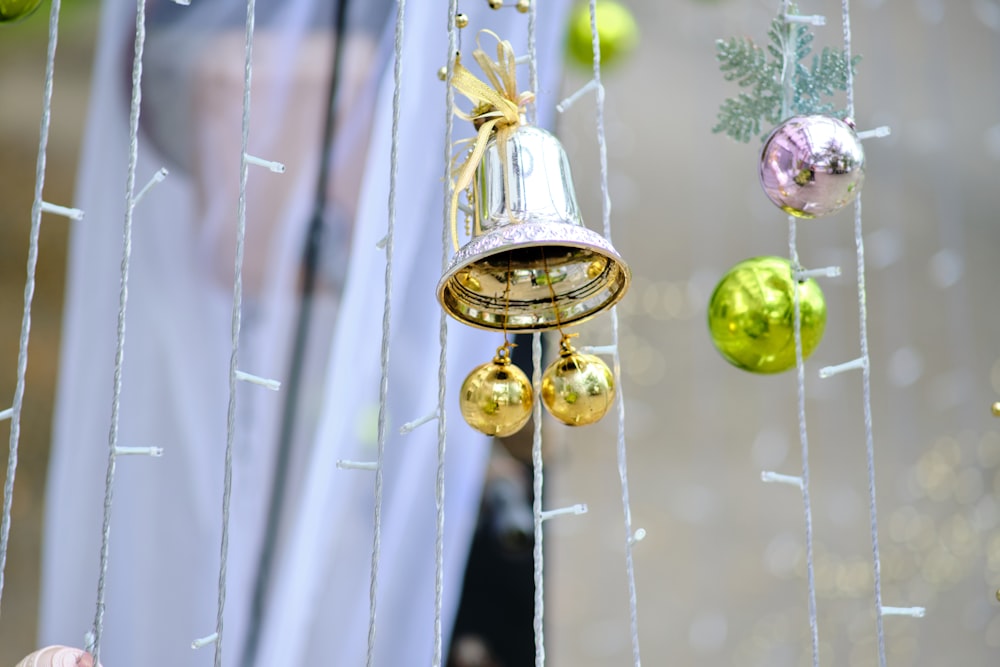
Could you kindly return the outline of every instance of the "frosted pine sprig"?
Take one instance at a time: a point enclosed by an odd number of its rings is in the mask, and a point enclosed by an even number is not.
[[[812,53],[813,35],[807,25],[789,23],[779,16],[773,20],[768,32],[769,42],[765,48],[754,43],[750,38],[738,37],[717,41],[717,59],[726,81],[734,81],[746,91],[724,101],[720,108],[715,133],[722,132],[741,142],[748,142],[752,136],[765,136],[770,129],[792,114],[826,114],[843,115],[845,111],[835,109],[834,104],[825,98],[847,89],[847,59],[844,52],[826,48],[812,59],[808,67],[804,62]],[[784,96],[784,82],[789,76],[793,83],[787,109]],[[854,57],[851,62],[852,72],[856,67],[860,57]]]

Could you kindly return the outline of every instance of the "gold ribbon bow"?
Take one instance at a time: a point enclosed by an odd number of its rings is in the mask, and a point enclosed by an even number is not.
[[[464,67],[457,57],[451,82],[453,87],[472,101],[476,105],[470,114],[455,108],[456,115],[477,125],[478,131],[472,150],[464,162],[452,170],[455,177],[450,212],[451,230],[454,249],[458,251],[457,213],[460,193],[471,184],[476,170],[482,159],[490,136],[495,131],[499,158],[506,171],[506,145],[508,140],[522,123],[522,115],[525,105],[534,100],[534,93],[529,91],[517,93],[516,74],[516,58],[511,44],[488,30],[483,30],[477,38],[477,46],[472,55],[486,76],[489,83],[477,77]],[[497,60],[493,62],[481,46],[479,40],[484,32],[497,40]],[[508,183],[504,176],[505,200],[509,201]]]

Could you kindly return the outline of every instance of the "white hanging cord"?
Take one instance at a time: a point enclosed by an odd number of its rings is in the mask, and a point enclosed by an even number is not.
[[[432,667],[441,667],[443,658],[443,625],[444,555],[445,503],[445,472],[447,427],[446,418],[447,364],[447,323],[445,314],[442,310],[439,332],[438,419],[438,456],[435,487],[436,517],[435,562],[434,645]],[[445,145],[450,145],[450,134]]]
[[[812,658],[814,667],[819,667],[819,640],[814,559],[813,520],[811,506],[810,483],[809,450],[805,403],[805,379],[801,325],[801,309],[799,281],[793,274],[794,333],[796,356],[798,421],[801,450],[801,487],[804,514],[809,620],[812,648]],[[789,228],[789,251],[793,272],[798,270],[800,266],[797,248],[797,224],[795,216],[788,216]]]
[[[376,627],[378,572],[381,534],[381,520],[383,497],[383,467],[387,428],[387,408],[391,319],[392,276],[396,207],[396,193],[398,170],[398,158],[402,55],[405,7],[405,0],[398,0],[394,42],[394,89],[392,105],[392,119],[387,231],[385,239],[386,266],[385,271],[385,290],[381,347],[381,375],[379,391],[379,408],[377,434],[377,463],[375,473],[373,539],[370,588],[370,610],[367,655],[367,666],[372,667],[374,662]]]
[[[117,340],[114,369],[113,392],[109,438],[108,463],[105,482],[101,552],[95,618],[92,632],[93,645],[88,648],[94,659],[95,664],[99,664],[105,602],[105,591],[109,552],[110,522],[117,451],[119,424],[119,414],[124,354],[128,284],[132,239],[132,226],[135,204],[135,183],[138,151],[137,140],[141,98],[142,57],[145,38],[145,0],[137,0],[129,134],[129,157],[128,161],[119,302],[117,321]]]
[[[438,422],[438,457],[435,490],[436,513],[435,569],[434,646],[432,667],[441,667],[443,659],[443,634],[444,540],[445,514],[445,466],[447,426],[446,422],[447,358],[448,323],[446,314],[442,309],[439,322],[439,361],[437,418]],[[446,82],[444,149],[444,188],[442,238],[442,270],[447,269],[451,248],[449,207],[454,185],[450,173],[453,127],[454,90],[451,82],[454,74],[455,56],[458,49],[458,29],[455,24],[458,11],[458,0],[450,0],[448,11],[448,49],[446,61]]]
[[[241,325],[242,295],[242,273],[245,243],[247,186],[249,158],[247,151],[250,125],[250,116],[253,42],[255,17],[255,0],[247,0],[245,36],[245,59],[241,138],[241,155],[234,279],[229,378],[229,395],[222,510],[222,522],[216,627],[215,638],[214,667],[222,667],[223,627],[228,559],[230,508],[232,485],[233,449],[235,439],[239,344]]]
[[[844,55],[846,66],[846,111],[849,118],[854,119],[855,110],[854,89],[854,76],[852,64],[852,32],[850,20],[850,4],[849,0],[842,0],[842,19],[844,50]]]
[[[529,3],[528,18],[528,41],[527,50],[529,73],[529,89],[535,96],[537,100],[538,86],[537,49],[536,45],[537,35],[536,23],[537,19],[537,1],[533,1]],[[529,112],[529,120],[533,123],[537,122],[537,102],[532,101]]]
[[[641,662],[637,608],[637,596],[634,570],[633,547],[637,539],[633,533],[627,464],[627,454],[625,432],[625,409],[623,389],[620,382],[621,372],[619,349],[619,324],[617,308],[613,308],[610,315],[612,331],[613,359],[613,374],[619,383],[616,400],[618,426],[617,441],[617,462],[622,491],[622,502],[626,537],[625,552],[629,605],[631,643],[634,667],[640,667]],[[596,127],[599,152],[603,230],[605,238],[611,239],[611,203],[608,184],[608,167],[604,115],[605,92],[601,80],[600,42],[597,27],[597,0],[590,0],[590,12],[593,58],[593,78],[596,88]]]
[[[862,363],[862,383],[870,516],[870,527],[872,546],[874,597],[879,666],[886,667],[886,656],[881,584],[881,563],[878,532],[874,454],[870,378],[870,359],[868,346],[865,274],[865,262],[862,219],[862,204],[860,196],[855,201],[854,231],[857,256],[857,268],[860,348]],[[854,94],[854,79],[851,66],[852,52],[852,37],[849,0],[842,0],[844,52],[847,65],[846,91],[848,116],[854,118],[855,113]]]
[[[805,381],[801,326],[801,307],[799,283],[801,267],[797,247],[797,222],[795,216],[788,216],[789,232],[789,255],[791,262],[793,290],[794,318],[793,326],[796,356],[797,392],[797,408],[802,472],[799,485],[802,494],[805,532],[805,542],[809,620],[813,667],[819,667],[819,644],[818,613],[816,597],[814,545],[810,485],[809,448],[805,403]],[[794,78],[796,59],[793,20],[797,15],[795,4],[789,0],[782,0],[782,15],[790,28],[788,41],[785,45],[783,70],[791,75],[783,77],[782,120],[791,116],[791,101],[795,83]]]
[[[30,230],[27,263],[27,274],[24,291],[24,301],[17,362],[15,391],[11,408],[3,412],[4,418],[10,418],[8,463],[3,493],[3,513],[0,522],[0,600],[2,600],[5,568],[8,548],[14,485],[16,471],[20,430],[20,420],[24,394],[31,320],[31,308],[35,287],[35,278],[39,246],[39,235],[43,205],[42,194],[44,186],[48,139],[50,125],[55,55],[57,43],[60,0],[52,0],[50,18],[40,134],[36,166],[36,178]]]
[[[540,333],[536,332],[532,337],[532,360],[533,364],[532,381],[534,395],[533,422],[534,427],[532,449],[533,483],[533,515],[534,535],[533,558],[534,602],[533,626],[535,642],[535,667],[544,667],[545,659],[544,632],[544,587],[543,512],[542,508],[543,478],[541,389],[542,372],[541,367],[542,346]]]
[[[870,379],[870,360],[867,336],[867,317],[862,220],[862,205],[859,197],[855,205],[855,241],[857,250],[860,339],[861,356],[863,360],[862,373],[864,414],[867,465],[874,582],[874,597],[876,612],[876,624],[880,667],[886,667],[885,639],[882,617],[885,609],[882,605],[881,576],[881,564],[878,531],[874,455]]]

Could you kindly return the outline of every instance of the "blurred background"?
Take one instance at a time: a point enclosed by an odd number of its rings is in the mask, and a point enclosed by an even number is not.
[[[711,133],[719,103],[739,90],[722,79],[715,60],[715,39],[745,34],[762,44],[778,0],[630,0],[642,36],[635,52],[604,72],[614,243],[631,265],[635,282],[621,306],[621,357],[634,525],[649,534],[635,549],[640,639],[647,665],[792,666],[810,662],[801,497],[793,487],[760,483],[761,469],[800,474],[795,374],[755,376],[731,367],[713,350],[705,323],[707,298],[728,267],[751,256],[787,254],[787,223],[757,186],[757,140],[745,145]],[[1000,3],[996,0],[854,0],[854,52],[862,56],[856,80],[857,128],[891,125],[891,137],[866,141],[867,177],[864,191],[869,327],[884,605],[927,607],[927,618],[886,617],[888,660],[893,666],[995,665],[1000,657],[1000,424],[989,408],[1000,396],[1000,311],[994,293],[1000,283],[1000,80]],[[822,280],[829,316],[825,338],[806,366],[821,657],[824,665],[877,666],[861,378],[856,371],[820,381],[817,369],[859,356],[853,218],[848,212],[799,224],[799,253],[806,267],[841,266],[842,277]],[[621,494],[615,455],[616,425],[612,418],[580,431],[552,424],[553,458],[545,465],[549,507],[586,503],[591,511],[547,523],[547,662],[555,667],[598,667],[631,664]],[[43,222],[9,561],[0,634],[0,664],[12,664],[35,648],[40,523],[60,327],[67,228],[76,223],[48,215]],[[0,397],[13,395],[44,70],[47,4],[27,22],[0,26]],[[66,0],[59,40],[45,199],[70,204],[95,36],[97,1]],[[563,114],[558,131],[570,157],[585,218],[593,229],[601,226],[592,94]],[[840,2],[804,0],[800,10],[828,16],[828,26],[816,29],[817,45],[840,45]],[[583,345],[610,342],[609,318],[599,318],[582,333]],[[587,82],[588,71],[568,63],[564,95]]]

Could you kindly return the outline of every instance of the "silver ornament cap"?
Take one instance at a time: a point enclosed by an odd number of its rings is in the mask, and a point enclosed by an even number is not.
[[[764,143],[759,166],[760,183],[767,197],[786,213],[802,218],[815,218],[832,214],[854,201],[860,192],[864,179],[864,152],[852,122],[825,115],[804,115],[790,117],[773,130]]]

